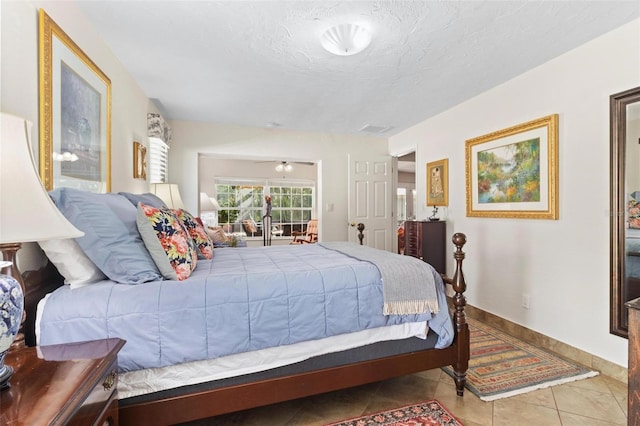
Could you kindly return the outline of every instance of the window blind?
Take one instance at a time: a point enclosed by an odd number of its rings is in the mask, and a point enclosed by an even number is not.
[[[148,164],[150,183],[164,183],[168,182],[168,158],[169,146],[159,138],[151,137],[149,139],[149,153]]]

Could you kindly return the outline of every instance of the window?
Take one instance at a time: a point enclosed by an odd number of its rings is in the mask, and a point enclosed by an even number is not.
[[[149,150],[148,167],[150,183],[164,183],[168,182],[168,156],[169,146],[159,138],[151,137],[149,139]]]
[[[230,178],[216,181],[216,197],[221,208],[218,212],[218,223],[224,227],[227,232],[245,232],[249,236],[261,236],[262,217],[265,213],[266,209],[264,197],[270,194],[272,201],[272,226],[281,231],[278,235],[290,236],[292,230],[302,231],[305,225],[314,215],[314,199],[315,187],[313,182],[251,181]],[[243,221],[253,222],[256,226],[256,232],[248,232],[247,222],[243,227]]]
[[[216,184],[217,200],[221,208],[218,212],[218,220],[220,224],[229,224],[238,223],[244,220],[253,220],[257,222],[261,221],[263,206],[263,202],[264,186],[260,185],[240,184]]]
[[[269,190],[269,194],[272,198],[272,221],[274,224],[307,222],[312,218],[313,206],[313,187],[270,186]]]

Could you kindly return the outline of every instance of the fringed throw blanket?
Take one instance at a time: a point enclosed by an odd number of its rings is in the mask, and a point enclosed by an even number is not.
[[[432,267],[419,259],[409,256],[403,256],[381,250],[346,242],[330,242],[320,244],[329,249],[335,250],[352,257],[373,263],[379,270],[382,277],[384,302],[383,314],[388,315],[420,314],[426,312],[437,313],[439,310],[436,290]]]

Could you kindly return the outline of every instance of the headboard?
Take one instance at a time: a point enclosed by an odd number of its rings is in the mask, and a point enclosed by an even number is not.
[[[36,308],[39,301],[47,294],[64,284],[64,279],[55,267],[50,261],[45,266],[37,270],[23,272],[22,276],[25,286],[25,305],[26,319],[22,329],[25,336],[25,342],[27,346],[35,346],[35,326]]]

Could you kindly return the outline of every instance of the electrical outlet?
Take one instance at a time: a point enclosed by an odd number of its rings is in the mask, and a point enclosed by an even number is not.
[[[523,294],[522,297],[522,307],[526,309],[529,309],[530,307],[530,296],[527,294]]]

